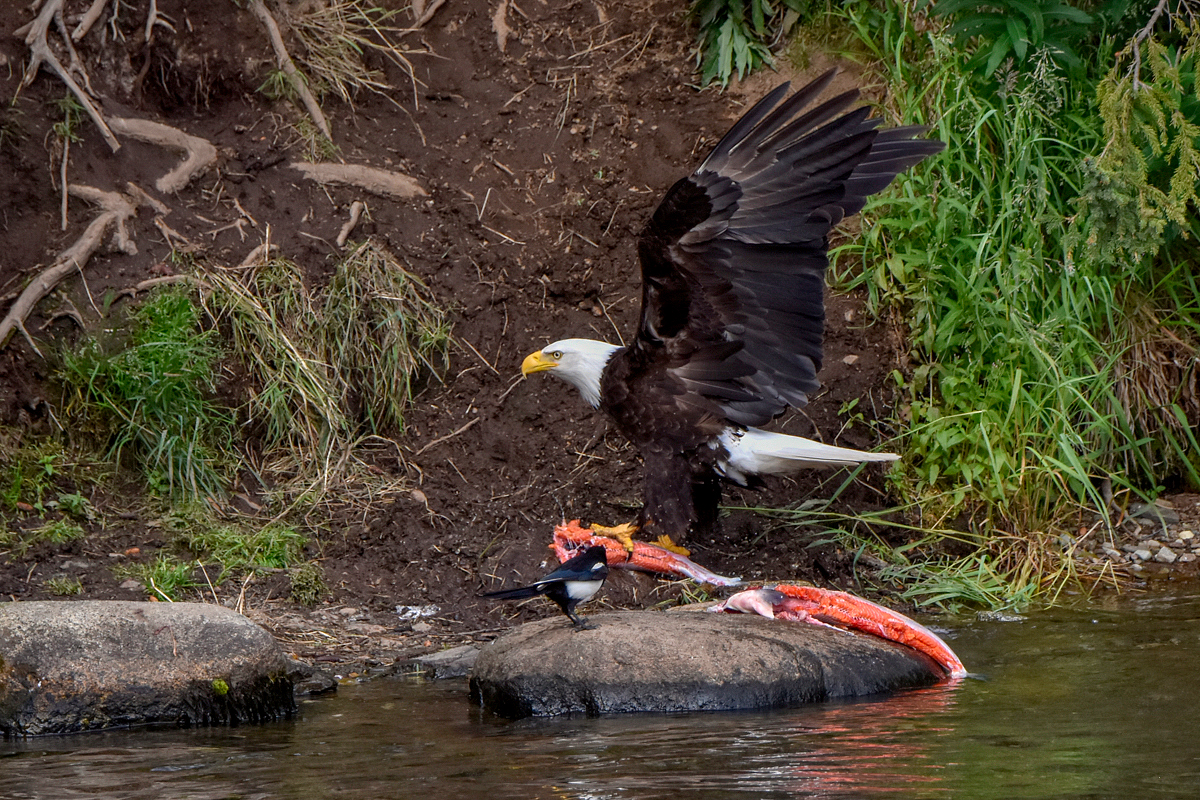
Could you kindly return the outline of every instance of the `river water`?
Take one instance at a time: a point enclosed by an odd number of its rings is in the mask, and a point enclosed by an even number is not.
[[[117,798],[165,800],[244,798],[392,798],[502,800],[509,798],[689,798],[967,798],[974,800],[1029,798],[1200,798],[1200,594],[1111,599],[1101,604],[1029,614],[1023,622],[963,620],[938,628],[978,679],[877,699],[770,712],[683,714],[504,721],[469,705],[464,680],[435,683],[390,678],[341,687],[336,696],[303,703],[297,719],[261,726],[200,730],[143,730],[0,743],[0,799]]]

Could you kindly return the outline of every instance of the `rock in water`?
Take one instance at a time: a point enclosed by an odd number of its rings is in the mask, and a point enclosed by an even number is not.
[[[269,633],[230,609],[208,604],[111,601],[50,601],[0,603],[0,728],[6,736],[53,734],[159,722],[205,725],[269,720],[295,709],[288,661]]]
[[[479,654],[470,682],[471,699],[498,714],[511,718],[576,713],[594,715],[619,712],[757,709],[784,707],[930,685],[945,677],[944,671],[926,655],[876,637],[816,626],[746,615],[648,612],[609,612],[585,617],[596,628],[578,631],[557,618],[526,624],[499,638]]]

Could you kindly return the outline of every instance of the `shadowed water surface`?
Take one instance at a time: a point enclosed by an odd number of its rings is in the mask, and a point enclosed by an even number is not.
[[[1200,713],[1196,699],[1200,650],[1200,595],[1113,600],[1104,605],[1034,614],[1022,622],[964,621],[941,631],[979,679],[879,699],[765,713],[720,713],[503,721],[468,704],[464,682],[428,683],[389,679],[342,687],[337,696],[303,704],[298,720],[234,729],[137,731],[0,743],[0,798],[94,798],[474,798],[862,798],[1200,798]]]

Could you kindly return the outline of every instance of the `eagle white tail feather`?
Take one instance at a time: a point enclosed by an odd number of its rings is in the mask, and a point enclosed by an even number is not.
[[[723,446],[728,455],[717,464],[724,476],[738,483],[745,484],[748,476],[787,473],[810,467],[844,466],[867,462],[895,461],[899,455],[888,453],[874,453],[827,445],[801,437],[749,428],[744,430],[729,428],[719,438],[719,446]]]

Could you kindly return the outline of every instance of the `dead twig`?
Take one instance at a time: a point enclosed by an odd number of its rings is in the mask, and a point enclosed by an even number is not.
[[[119,249],[130,254],[136,254],[136,247],[125,230],[125,221],[136,214],[136,207],[120,194],[102,191],[89,186],[73,185],[69,187],[70,194],[100,206],[101,212],[89,225],[76,242],[58,256],[53,265],[35,277],[22,292],[0,324],[0,347],[5,346],[15,331],[20,331],[38,354],[24,323],[39,301],[50,293],[66,276],[83,267],[99,247],[111,224],[116,228],[114,239]]]
[[[61,230],[67,230],[68,224],[68,182],[67,177],[71,136],[62,136],[63,148],[61,170]]]
[[[463,433],[468,430],[480,421],[482,417],[475,417],[465,424],[453,432],[444,436],[438,438],[428,443],[422,447],[413,454],[414,458],[419,456],[429,449],[437,445],[445,442]]]
[[[464,338],[461,338],[457,341],[460,341],[470,349],[488,369],[498,376],[502,374],[472,345],[470,341]]]
[[[110,122],[113,130],[135,139],[160,146],[183,150],[187,153],[185,160],[157,180],[155,186],[158,191],[169,194],[180,191],[198,174],[217,161],[217,151],[214,145],[204,139],[163,124],[144,119],[128,118],[112,118]]]
[[[332,141],[330,129],[318,102],[309,90],[306,82],[288,53],[277,23],[261,0],[252,0],[251,9],[260,19],[267,29],[280,69],[286,74],[315,124],[328,141]]]
[[[48,32],[51,21],[61,17],[63,0],[47,0],[37,17],[29,24],[17,30],[16,35],[25,34],[25,42],[30,49],[30,61],[18,90],[25,88],[32,82],[41,66],[45,65],[54,72],[76,97],[100,130],[103,137],[114,153],[120,149],[120,144],[92,99],[76,81],[49,47]],[[69,47],[70,41],[64,29],[61,34]]]

